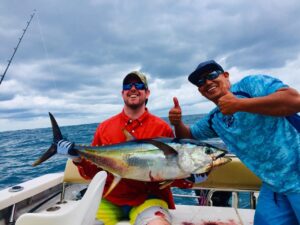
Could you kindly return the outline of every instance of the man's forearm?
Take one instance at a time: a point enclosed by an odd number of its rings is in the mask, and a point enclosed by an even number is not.
[[[182,122],[181,121],[178,125],[174,126],[175,130],[175,134],[177,138],[192,138],[192,137],[189,127],[187,126]]]
[[[268,96],[262,97],[251,98],[247,98],[239,99],[238,110],[239,111],[268,115],[275,116],[286,116],[294,114],[300,111],[300,95],[296,90],[289,88],[285,89],[282,89]]]

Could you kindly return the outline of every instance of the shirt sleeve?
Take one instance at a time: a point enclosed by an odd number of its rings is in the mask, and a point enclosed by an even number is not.
[[[218,137],[214,130],[210,127],[209,122],[211,115],[214,112],[212,111],[207,115],[199,120],[194,124],[190,126],[190,130],[193,137],[194,138],[200,140],[208,139],[210,138],[214,138]]]
[[[94,136],[93,140],[91,145],[94,146],[100,146],[102,145],[101,138],[100,139],[101,135],[100,136],[101,132],[101,126],[100,124],[97,128],[95,133]]]
[[[237,84],[237,89],[245,92],[251,95],[251,97],[261,97],[269,95],[275,92],[279,89],[282,88],[287,87],[289,86],[285,84],[280,80],[276,78],[266,75],[252,75],[244,78],[238,83]]]

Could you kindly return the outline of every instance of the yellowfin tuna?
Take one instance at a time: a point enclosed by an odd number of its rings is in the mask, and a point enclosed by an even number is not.
[[[75,144],[69,153],[85,158],[102,169],[111,173],[115,176],[115,180],[111,186],[109,192],[113,189],[118,182],[123,178],[149,182],[166,182],[178,179],[186,178],[193,174],[202,174],[210,171],[213,167],[223,165],[230,161],[230,158],[223,157],[228,151],[220,149],[209,144],[190,139],[158,138],[152,139],[132,140],[117,144],[97,147],[91,146],[81,146]],[[54,155],[57,151],[57,143],[63,139],[62,135],[55,119],[51,113],[49,113],[52,125],[53,133],[53,142],[50,148],[33,165],[37,165]]]

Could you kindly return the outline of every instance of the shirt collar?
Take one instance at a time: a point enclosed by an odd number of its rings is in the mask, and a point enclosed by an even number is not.
[[[137,119],[135,120],[140,123],[141,123],[149,116],[149,112],[147,108],[145,108],[145,112]],[[124,108],[121,113],[122,117],[122,118],[126,124],[128,122],[131,120],[131,122],[135,121],[133,120],[126,115],[124,111]]]

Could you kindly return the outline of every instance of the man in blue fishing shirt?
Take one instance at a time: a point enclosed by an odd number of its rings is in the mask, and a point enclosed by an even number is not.
[[[188,128],[181,120],[182,112],[178,100],[174,97],[174,106],[169,113],[169,119],[175,130],[176,136],[180,138],[189,138],[202,139],[220,137],[231,152],[237,155],[245,165],[263,181],[254,220],[254,225],[273,225],[300,224],[300,118],[297,114],[300,110],[300,94],[294,89],[289,87],[279,80],[268,75],[255,75],[247,76],[235,84],[231,85],[228,72],[224,71],[222,67],[213,60],[200,63],[196,70],[189,75],[188,80],[197,87],[199,92],[205,97],[216,104],[215,108],[207,115]]]

